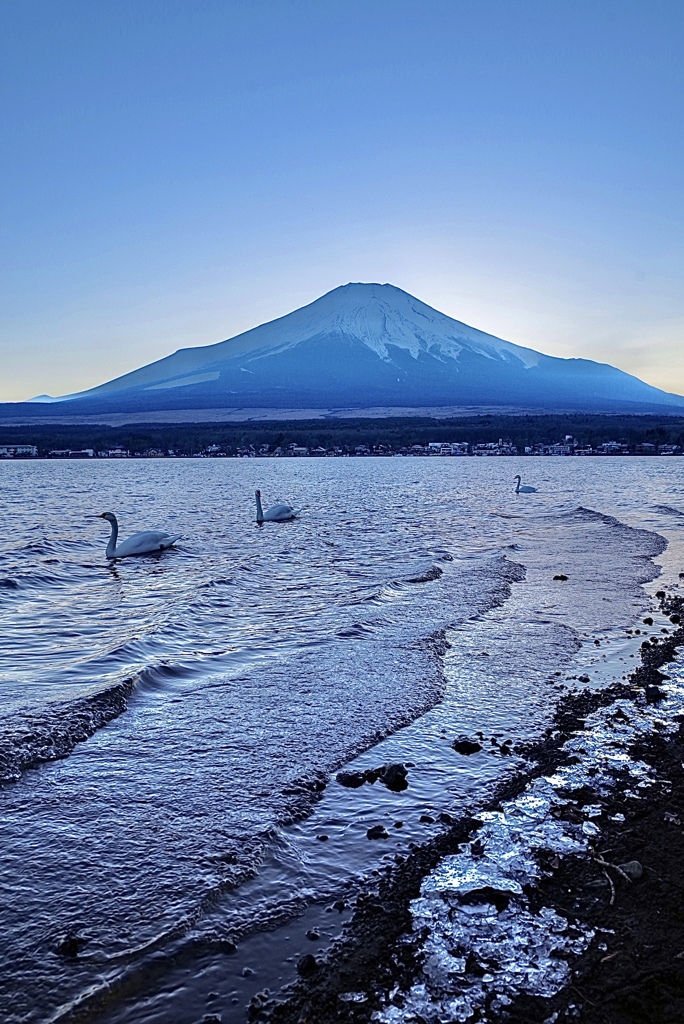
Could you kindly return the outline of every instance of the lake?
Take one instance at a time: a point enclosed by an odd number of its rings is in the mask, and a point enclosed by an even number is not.
[[[561,459],[351,458],[0,463],[4,527],[0,541],[0,817],[4,836],[0,856],[0,1012],[4,1021],[94,1020],[186,1023],[211,1009],[236,1022],[251,991],[283,981],[304,940],[285,957],[284,934],[341,892],[352,893],[387,854],[428,834],[419,819],[427,806],[452,812],[477,803],[513,765],[500,758],[463,760],[443,738],[480,729],[528,739],[544,728],[565,679],[586,671],[594,686],[609,682],[633,651],[627,631],[641,621],[650,588],[678,585],[684,535],[684,460],[660,458]],[[110,527],[95,515],[115,511],[122,535],[157,527],[182,536],[171,551],[109,564],[104,555]],[[390,760],[412,763],[407,793],[389,793],[378,785],[351,792],[333,781],[342,765],[370,766]],[[259,486],[266,506],[282,499],[304,510],[292,523],[256,525],[254,496]],[[404,819],[388,845],[368,843],[364,831],[383,814]],[[538,493],[515,495],[513,477],[519,471]],[[241,937],[258,958],[246,976]],[[238,950],[225,970],[226,954],[237,937]]]

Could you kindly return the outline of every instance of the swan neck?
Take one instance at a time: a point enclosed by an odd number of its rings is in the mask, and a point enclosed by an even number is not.
[[[257,514],[257,522],[263,522],[264,519],[262,505],[260,496],[257,492],[256,496]]]
[[[115,556],[116,547],[116,543],[118,536],[118,523],[115,517],[111,523],[111,532],[106,551],[106,557],[110,558]]]

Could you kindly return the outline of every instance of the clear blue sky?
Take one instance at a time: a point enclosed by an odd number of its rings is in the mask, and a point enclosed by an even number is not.
[[[348,281],[390,281],[458,319],[502,337],[549,353],[607,360],[661,387],[684,393],[683,0],[281,0],[3,0],[0,10],[0,246],[0,401],[81,390],[188,345],[210,344],[291,310]]]

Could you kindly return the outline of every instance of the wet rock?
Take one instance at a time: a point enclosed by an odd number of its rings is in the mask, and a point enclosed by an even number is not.
[[[681,618],[678,614],[674,614],[670,616],[670,620],[672,623],[677,625],[681,623]]]
[[[326,834],[320,834],[316,836],[319,841],[325,842],[329,840],[329,836]]]
[[[422,823],[432,824],[435,822],[435,818],[429,814],[424,813],[420,815],[419,820]]]
[[[312,974],[317,969],[318,965],[315,957],[311,954],[305,954],[297,961],[297,970],[300,975],[305,976]]]
[[[332,904],[332,908],[340,913],[346,909],[346,903],[343,899],[339,899]]]
[[[403,763],[392,763],[382,767],[378,776],[379,780],[390,790],[396,792],[400,792],[408,788],[407,773],[407,769]]]
[[[590,678],[589,676],[585,674],[578,677],[579,682],[588,683],[590,682]]]
[[[214,1013],[210,1013],[206,1014],[202,1017],[202,1024],[221,1024],[222,1020],[221,1016]]]
[[[439,822],[447,825],[451,825],[455,824],[456,820],[450,813],[446,812],[440,812],[438,816],[438,820]]]
[[[646,702],[650,703],[654,703],[666,698],[666,693],[661,688],[656,685],[649,685],[645,687]]]
[[[472,755],[482,750],[482,746],[480,743],[465,736],[459,736],[453,741],[452,746],[455,751],[463,755]]]
[[[508,908],[512,895],[511,891],[500,890],[490,886],[484,886],[477,889],[473,889],[466,893],[459,893],[457,897],[459,902],[466,905],[479,905],[486,903],[494,905],[499,913]]]
[[[350,788],[360,788],[366,781],[366,773],[356,772],[343,772],[345,771],[337,773],[336,778],[337,782],[343,786]]]
[[[635,860],[631,860],[622,864],[618,865],[619,869],[633,881],[639,880],[643,875],[643,867],[639,861]]]
[[[250,977],[254,975],[254,971],[252,968],[248,967],[244,967],[241,973],[243,978],[244,976],[245,978]]]
[[[320,933],[317,929],[313,928],[306,932],[306,938],[312,941],[314,941],[320,938]]]
[[[653,625],[653,618],[650,616],[648,616],[643,619],[643,623],[649,626]]]
[[[349,788],[359,788],[365,783],[374,784],[379,781],[392,791],[400,792],[408,788],[407,778],[409,765],[405,765],[401,763],[391,763],[365,770],[364,772],[341,772],[337,774],[336,779],[340,784]]]
[[[568,576],[564,574],[556,574],[558,575],[554,575],[553,579],[556,581],[566,581],[568,580]]]
[[[377,825],[367,829],[367,838],[371,840],[389,839],[389,834],[383,825]]]
[[[400,820],[393,822],[393,827],[397,829],[400,829],[404,827],[404,822]]]
[[[75,958],[86,941],[74,931],[69,931],[59,939],[56,945],[56,951],[62,956],[66,958]]]
[[[214,949],[216,948],[226,955],[232,955],[237,951],[237,947],[236,943],[229,939],[222,939],[215,943]]]

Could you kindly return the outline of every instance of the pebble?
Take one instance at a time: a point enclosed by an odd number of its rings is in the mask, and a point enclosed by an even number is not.
[[[339,772],[336,776],[337,782],[343,786],[350,788],[359,788],[365,783],[366,777],[364,773],[358,772]]]
[[[621,871],[634,881],[639,880],[643,875],[643,867],[639,861],[635,860],[631,860],[622,864],[618,865]]]
[[[368,839],[373,840],[385,839],[389,838],[389,834],[383,825],[376,825],[368,829],[366,834]]]
[[[81,947],[85,941],[74,932],[68,932],[58,943],[56,947],[58,953],[64,957],[73,958],[77,956]]]
[[[300,975],[307,975],[315,971],[318,966],[316,959],[312,954],[304,954],[299,960],[297,964],[297,970]]]
[[[469,755],[474,754],[482,750],[482,745],[478,742],[471,739],[465,736],[459,736],[453,741],[452,746],[455,751],[463,755]]]

